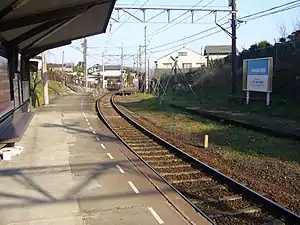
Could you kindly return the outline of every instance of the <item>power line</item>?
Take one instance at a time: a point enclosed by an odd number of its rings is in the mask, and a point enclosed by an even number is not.
[[[287,6],[295,3],[299,3],[299,0],[294,0],[296,1],[289,2],[282,5],[276,6],[262,11],[251,14],[248,15],[241,18],[239,19],[244,19],[250,17],[260,14],[271,11],[276,9],[281,8],[285,6]]]
[[[197,33],[184,38],[178,39],[178,40],[167,43],[157,46],[148,49],[151,51],[151,50],[159,48],[164,47],[167,45],[175,44],[175,43],[183,41],[210,31],[218,28],[218,26],[214,26],[216,27],[213,27]],[[248,15],[242,17],[237,20],[239,21],[249,17],[257,15],[274,10],[275,9],[281,8],[285,6],[293,4],[299,2],[299,0],[298,0],[296,1],[295,1],[281,5],[274,7],[258,12]],[[260,18],[266,16],[289,10],[295,8],[299,7],[300,5],[295,5],[291,6],[288,6],[290,7],[266,14],[261,15],[247,20],[245,21],[248,21]],[[220,25],[223,26],[229,23],[230,22],[226,22],[222,24]],[[194,39],[190,42],[193,42],[197,40],[198,39]],[[158,51],[155,52],[161,52],[162,50]],[[220,21],[222,19],[221,17]],[[202,39],[202,38],[203,37],[199,38]],[[186,43],[191,43],[189,42],[188,42]],[[171,49],[169,48],[168,48],[166,49]]]
[[[168,26],[170,25],[168,24],[166,25],[162,26],[164,27],[159,28],[156,30],[152,32],[148,35],[148,37],[151,36],[155,35],[156,33]],[[171,21],[174,21],[178,19],[179,18],[180,18],[188,13],[190,11],[187,11],[178,16],[174,19]],[[195,7],[199,5],[200,3],[204,1],[205,0],[201,0],[199,1],[188,10],[191,10]]]
[[[267,13],[262,15],[258,15],[255,17],[251,18],[247,20],[244,21],[246,22],[257,19],[267,16],[268,16],[282,12],[297,8],[298,7],[300,7],[300,2],[298,5],[290,6],[283,9],[282,9],[272,12]]]
[[[187,19],[191,16],[189,15],[186,17],[181,21],[175,24],[176,23],[172,23],[173,26],[172,27],[178,24],[195,24],[199,25],[200,24],[204,25],[213,24],[213,22],[198,22],[198,21],[199,20],[203,18],[201,18],[197,19],[197,21],[197,22],[187,21],[185,22],[183,21]],[[164,24],[167,22],[165,21],[154,21],[152,22],[146,22],[144,23],[151,24]],[[128,24],[133,24],[142,23],[139,21],[127,21],[129,22],[124,21],[120,21],[121,23],[126,22]],[[150,36],[155,36],[156,34],[152,35]],[[211,13],[212,12],[208,13],[211,14]],[[170,28],[165,28],[168,29]],[[160,31],[159,33],[161,33]]]
[[[108,35],[108,37],[108,39],[106,43],[105,51],[103,52],[107,52],[108,48],[109,40],[112,38],[109,38],[109,37],[113,35],[112,31],[111,33],[111,28]],[[140,0],[135,0],[132,4],[128,4],[131,6],[132,6]],[[123,14],[117,19],[119,20],[125,13],[124,11]],[[127,21],[127,23],[128,21],[130,17],[129,17]],[[122,23],[124,24],[126,21],[124,22]],[[118,29],[121,27],[117,28]],[[116,32],[115,30],[114,34],[115,32]]]
[[[85,52],[78,47],[76,46],[72,46],[70,45],[68,46],[76,50],[82,52],[80,53],[84,53]],[[102,59],[99,58],[98,59],[96,55],[92,55],[87,53],[87,57],[88,56],[95,59],[96,61],[97,59],[97,62]]]
[[[133,5],[139,1],[140,0],[136,0],[131,4],[127,4],[127,5],[131,6],[135,6]],[[120,18],[124,16],[125,14],[125,12],[123,12],[123,14],[117,19],[120,20]]]
[[[223,32],[222,30],[219,30],[208,34],[195,39],[189,41],[184,44],[187,44],[200,40],[218,33]],[[156,53],[172,49],[179,47],[180,47],[183,45],[181,44],[174,46],[163,49],[156,51],[150,53]],[[228,27],[226,27],[226,29],[230,28],[230,26]],[[214,27],[217,28],[219,27]]]
[[[127,21],[131,18],[129,16],[128,19],[122,23],[121,24],[119,27],[117,27],[115,31],[113,31],[111,35],[114,35],[112,34],[116,33],[116,31],[122,27],[126,22],[129,22]],[[150,0],[146,0],[140,7],[140,9],[147,4]],[[134,15],[140,10],[138,9],[132,14]]]
[[[190,8],[194,6],[192,5],[149,5],[149,7],[154,7],[152,8],[157,7],[157,8],[160,7],[172,7],[170,8],[183,7]],[[226,5],[212,5],[214,6],[209,6],[211,7],[224,8],[228,8],[228,6]],[[130,6],[135,6],[133,5],[131,4],[118,4],[117,7],[125,6],[124,7]],[[198,7],[202,7],[204,6],[200,6]],[[139,5],[135,5],[136,6],[137,6]]]
[[[218,26],[214,26],[216,27],[212,27],[203,31],[199,32],[188,37],[179,39],[175,41],[169,42],[155,47],[149,48],[150,51],[154,49],[160,48],[166,46],[166,45],[170,45],[175,43],[180,42],[193,37],[197,36],[202,34],[213,30],[218,28]],[[224,23],[223,22],[222,26],[228,23],[228,22]]]

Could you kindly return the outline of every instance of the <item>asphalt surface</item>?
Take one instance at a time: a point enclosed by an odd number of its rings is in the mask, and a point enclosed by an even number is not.
[[[54,100],[50,105],[42,107],[35,115],[20,143],[16,144],[24,147],[24,152],[19,156],[13,157],[11,161],[0,161],[0,225],[7,225],[32,225],[62,225],[86,225],[111,224],[115,225],[126,224],[173,224],[191,224],[182,214],[178,212],[141,172],[124,154],[120,147],[120,142],[107,129],[97,117],[94,104],[86,93],[77,93]],[[197,224],[209,224],[200,216],[192,219]],[[150,180],[157,180],[154,175]]]

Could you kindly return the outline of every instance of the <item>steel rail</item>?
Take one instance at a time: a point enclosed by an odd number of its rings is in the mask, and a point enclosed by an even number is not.
[[[182,157],[187,161],[193,164],[208,174],[215,178],[219,182],[227,185],[231,189],[236,192],[243,194],[247,199],[255,203],[265,210],[273,215],[273,216],[282,218],[286,221],[292,224],[300,224],[300,216],[285,208],[271,200],[254,191],[242,184],[223,174],[217,170],[195,158],[155,134],[139,124],[126,115],[116,104],[114,101],[114,96],[118,93],[116,93],[111,96],[110,101],[114,109],[126,120],[132,125],[148,136],[149,136],[176,154]],[[131,149],[113,129],[104,118],[104,116],[100,114],[101,118],[105,123],[120,140],[139,158],[161,178],[165,182],[177,192],[181,196],[195,209],[211,221],[200,209],[191,202],[189,200],[167,181],[153,168],[150,165]]]
[[[99,104],[103,97],[104,97],[107,95],[109,95],[109,93],[107,93],[99,98],[96,102],[96,110],[98,114],[98,115],[104,123],[109,129],[125,146],[136,156],[146,165],[164,182],[169,186],[180,196],[193,208],[204,217],[211,223],[215,225],[216,223],[210,218],[200,209],[194,204],[184,195],[179,191],[170,183],[162,176],[148,163],[131,148],[120,136],[112,127],[109,123],[105,118],[100,109],[100,105]],[[111,102],[114,109],[115,109],[112,99],[111,98]],[[118,109],[117,112],[119,112]]]

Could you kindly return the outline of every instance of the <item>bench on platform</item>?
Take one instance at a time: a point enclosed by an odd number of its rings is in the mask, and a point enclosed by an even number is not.
[[[22,137],[30,122],[33,117],[34,113],[24,111],[23,108],[19,108],[5,118],[5,121],[2,121],[0,128],[0,147],[8,144],[12,144],[19,141]]]

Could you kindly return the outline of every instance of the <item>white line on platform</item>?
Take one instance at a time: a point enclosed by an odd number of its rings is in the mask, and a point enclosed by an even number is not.
[[[96,131],[92,131],[94,135],[95,133],[96,135]]]
[[[95,138],[99,141],[101,141],[99,137],[97,137]]]
[[[101,146],[103,149],[107,149],[106,148],[104,144],[101,144]]]
[[[94,127],[90,126],[90,129],[93,130],[93,128]]]
[[[133,183],[134,182],[128,181],[128,183],[134,191],[135,193],[139,194],[140,193],[138,189],[137,189]]]
[[[121,173],[125,173],[123,169],[118,165],[116,165],[116,166]]]
[[[109,153],[107,153],[108,157],[111,159],[113,159],[113,156]]]
[[[164,224],[164,222],[155,211],[152,207],[147,207],[148,209],[157,221],[159,224]]]

